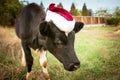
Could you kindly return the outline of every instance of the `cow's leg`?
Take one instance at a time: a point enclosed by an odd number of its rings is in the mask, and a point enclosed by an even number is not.
[[[47,63],[46,50],[42,49],[41,49],[40,53],[40,57],[39,61],[41,66],[42,66],[43,72],[44,73],[47,80],[51,80],[50,79],[47,69]]]
[[[33,62],[33,58],[31,54],[31,51],[28,45],[29,44],[27,44],[23,42],[22,43],[23,50],[25,54],[25,58],[26,62],[27,70],[26,80],[29,78],[30,73],[32,69]]]

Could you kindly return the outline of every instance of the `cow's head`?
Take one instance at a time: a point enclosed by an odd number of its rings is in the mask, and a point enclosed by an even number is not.
[[[76,54],[74,48],[75,32],[76,34],[79,30],[80,31],[84,24],[81,22],[76,22],[73,30],[67,34],[63,31],[62,31],[59,29],[57,27],[52,21],[46,22],[48,21],[43,21],[45,22],[42,22],[39,29],[41,34],[42,34],[42,35],[47,37],[46,43],[46,47],[58,60],[62,63],[63,63],[65,69],[69,71],[73,71],[80,67],[80,63],[77,57],[76,58]]]
[[[75,33],[77,33],[82,28],[84,24],[80,22],[75,22],[75,21],[71,14],[66,10],[62,8],[57,7],[56,8],[54,3],[53,3],[49,6],[46,16],[46,21],[45,21],[40,24],[40,29],[39,27],[40,32],[44,37],[45,35],[47,39],[46,42],[46,48],[62,63],[63,63],[65,69],[69,71],[73,71],[80,67],[80,63],[77,57],[76,58],[76,54],[74,48]]]

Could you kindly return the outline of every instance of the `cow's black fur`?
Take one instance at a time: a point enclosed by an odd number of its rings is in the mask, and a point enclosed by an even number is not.
[[[74,47],[74,41],[75,33],[79,31],[83,26],[84,24],[80,22],[76,22],[74,30],[69,33],[67,37],[65,34],[65,32],[59,30],[56,26],[53,21],[47,22],[45,20],[46,14],[42,8],[34,3],[33,3],[24,7],[21,11],[16,21],[16,25],[15,23],[16,28],[16,32],[17,36],[21,39],[21,43],[24,51],[25,52],[26,64],[28,68],[28,73],[29,71],[30,73],[33,62],[33,57],[32,57],[30,48],[37,49],[45,48],[43,49],[51,52],[58,60],[62,62],[66,70],[73,71],[74,65],[78,66],[79,68],[80,63],[77,58],[75,54]]]

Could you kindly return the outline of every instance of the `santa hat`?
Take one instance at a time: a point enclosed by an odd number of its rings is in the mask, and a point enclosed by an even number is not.
[[[62,8],[58,7],[55,7],[55,4],[53,3],[51,4],[50,4],[48,9],[46,17],[46,21],[53,21],[53,22],[58,28],[59,29],[62,31],[65,31],[63,32],[68,33],[72,31],[74,27],[75,23],[75,21],[71,14],[66,10]]]

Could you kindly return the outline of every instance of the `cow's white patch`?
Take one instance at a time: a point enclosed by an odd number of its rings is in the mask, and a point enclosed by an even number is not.
[[[66,33],[65,34],[68,38],[68,33]]]
[[[40,54],[40,59],[39,60],[40,64],[42,67],[44,73],[48,74],[47,67],[46,69],[47,63],[46,51],[42,50]]]
[[[24,66],[26,66],[25,54],[23,48],[21,46],[22,54],[22,60],[21,64]]]
[[[65,19],[65,18],[60,15],[48,10],[47,13],[46,17],[46,21],[53,21],[53,22],[60,30],[66,32],[64,33],[68,33],[71,32],[74,28],[75,22],[74,18],[73,21],[69,21]]]
[[[47,80],[51,80],[50,79],[47,68],[46,65],[47,67],[47,62],[46,51],[43,49],[42,48],[40,55],[40,59],[39,60],[40,64],[42,67],[44,73]]]
[[[35,53],[38,53],[39,51],[39,49],[37,49],[36,48]]]
[[[26,80],[29,80],[30,74],[30,72],[27,72],[26,76]]]
[[[47,60],[46,55],[46,51],[42,50],[40,54],[40,59],[39,59],[41,66],[45,63],[44,62],[48,61]]]

